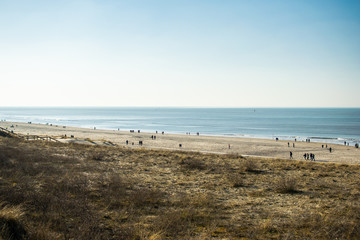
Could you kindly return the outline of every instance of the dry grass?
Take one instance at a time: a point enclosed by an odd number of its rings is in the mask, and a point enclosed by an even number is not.
[[[24,227],[21,223],[20,220],[23,214],[19,206],[11,207],[7,206],[3,204],[0,204],[0,239],[7,239],[12,240],[23,239],[27,237],[26,231]]]
[[[283,176],[278,179],[275,185],[275,190],[280,193],[291,193],[289,194],[299,193],[299,191],[297,185],[298,179],[294,178],[296,177],[292,177],[286,176],[288,177]]]
[[[236,155],[201,154],[192,152],[138,149],[130,149],[115,147],[55,143],[36,141],[24,142],[19,139],[0,137],[0,212],[0,239],[184,239],[360,239],[360,167],[356,165],[325,164],[309,162],[244,158]]]

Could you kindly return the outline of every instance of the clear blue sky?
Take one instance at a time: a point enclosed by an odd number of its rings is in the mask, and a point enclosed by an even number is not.
[[[360,107],[360,1],[336,0],[283,0],[279,1],[261,0],[248,1],[234,0],[144,1],[131,0],[127,1],[96,0],[48,1],[0,0],[0,106],[179,106],[214,107]]]

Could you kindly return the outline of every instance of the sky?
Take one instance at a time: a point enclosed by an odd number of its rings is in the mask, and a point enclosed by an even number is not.
[[[175,107],[360,107],[360,1],[356,0],[252,0],[128,0],[61,0],[57,1],[39,0],[0,0],[0,106],[134,106]]]

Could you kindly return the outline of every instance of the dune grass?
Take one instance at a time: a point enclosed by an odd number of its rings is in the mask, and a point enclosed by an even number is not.
[[[244,158],[237,155],[227,155],[205,154],[195,152],[137,149],[129,149],[121,147],[55,143],[40,141],[24,141],[14,138],[0,137],[0,239],[179,239],[360,239],[360,165],[331,164],[297,161]]]

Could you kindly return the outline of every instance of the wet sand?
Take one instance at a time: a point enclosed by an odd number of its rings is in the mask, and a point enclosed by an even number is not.
[[[125,131],[108,130],[81,128],[58,125],[35,124],[1,121],[0,127],[5,128],[18,134],[44,136],[50,136],[62,142],[74,142],[90,144],[104,144],[109,145],[114,144],[131,148],[136,148],[141,147],[153,149],[165,149],[187,151],[194,151],[214,153],[233,154],[239,154],[245,156],[272,158],[290,159],[290,151],[292,151],[294,160],[304,160],[303,153],[314,153],[316,162],[328,162],[352,164],[360,164],[360,150],[352,146],[347,146],[332,144],[327,144],[328,148],[325,147],[326,143],[284,141],[280,139],[279,141],[268,139],[231,137],[203,136],[181,134],[155,133],[138,133],[137,129],[132,133]],[[143,141],[143,146],[139,145],[139,141]],[[151,136],[156,136],[156,139],[152,139]],[[329,148],[331,147],[333,151],[330,153]],[[125,142],[128,141],[128,146]],[[183,145],[180,148],[179,144]]]

